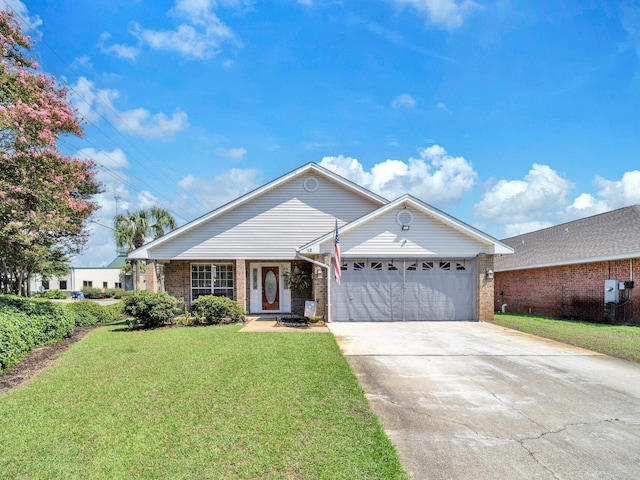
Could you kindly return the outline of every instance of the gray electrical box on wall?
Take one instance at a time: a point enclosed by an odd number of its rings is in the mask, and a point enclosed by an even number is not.
[[[611,303],[618,303],[619,299],[619,285],[618,280],[612,279],[606,279],[604,287],[604,304]]]

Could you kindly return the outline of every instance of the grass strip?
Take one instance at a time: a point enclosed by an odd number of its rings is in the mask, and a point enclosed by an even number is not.
[[[30,478],[101,479],[126,478],[219,479],[407,479],[397,454],[367,402],[364,393],[330,333],[239,333],[240,326],[180,328],[127,332],[122,324],[96,328],[86,339],[75,344],[54,365],[21,388],[0,397],[0,476],[13,479]]]
[[[584,348],[608,355],[638,363],[640,363],[640,327],[599,324],[593,323],[549,319],[544,317],[522,316],[507,314],[496,314],[494,323],[498,325]]]

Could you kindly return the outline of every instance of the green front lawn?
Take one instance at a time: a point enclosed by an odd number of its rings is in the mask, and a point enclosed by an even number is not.
[[[182,479],[383,479],[407,478],[396,452],[370,408],[362,390],[330,333],[239,333],[240,326],[167,329],[127,332],[121,324],[96,328],[85,340],[75,344],[49,368],[18,390],[0,396],[0,478],[125,479],[159,478]]]
[[[619,326],[581,322],[557,320],[541,317],[522,316],[496,313],[494,322],[495,324],[540,336],[627,360],[640,363],[640,327],[626,326]]]

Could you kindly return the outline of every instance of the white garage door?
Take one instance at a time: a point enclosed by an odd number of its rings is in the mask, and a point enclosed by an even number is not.
[[[475,259],[415,259],[369,260],[350,260],[343,262],[341,285],[333,283],[332,302],[333,321],[413,321],[476,320],[477,296],[476,264]]]

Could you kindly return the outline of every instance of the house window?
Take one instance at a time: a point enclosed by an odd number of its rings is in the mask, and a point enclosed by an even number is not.
[[[84,280],[83,283],[83,287],[92,287],[93,285],[92,286],[92,281],[88,280]]]
[[[253,268],[252,272],[253,278],[253,290],[257,290],[258,286],[258,270],[257,268]]]
[[[456,270],[458,271],[462,271],[466,270],[466,267],[464,263],[456,262]]]
[[[450,262],[440,262],[439,267],[440,265],[440,270],[450,271],[451,270],[451,266]]]
[[[67,288],[67,280],[60,280],[59,283],[59,289],[62,290],[66,290]]]
[[[377,262],[377,261],[375,262],[370,262],[370,266],[372,270],[377,271],[382,271],[383,267],[382,262]]]
[[[417,263],[413,263],[407,266],[407,271],[416,271],[417,269]]]
[[[398,271],[398,267],[396,266],[392,263],[388,263],[387,269],[389,270],[387,271]]]
[[[192,300],[202,295],[210,295],[225,296],[232,299],[234,298],[234,272],[232,264],[191,264],[191,296]]]
[[[120,282],[115,282],[115,288],[118,289],[122,289],[122,283]]]
[[[353,266],[354,271],[360,271],[365,269],[365,262],[355,262],[354,261]]]
[[[108,282],[103,282],[103,288],[108,288]]]
[[[49,280],[42,280],[42,286],[45,290],[49,290],[50,287]]]

